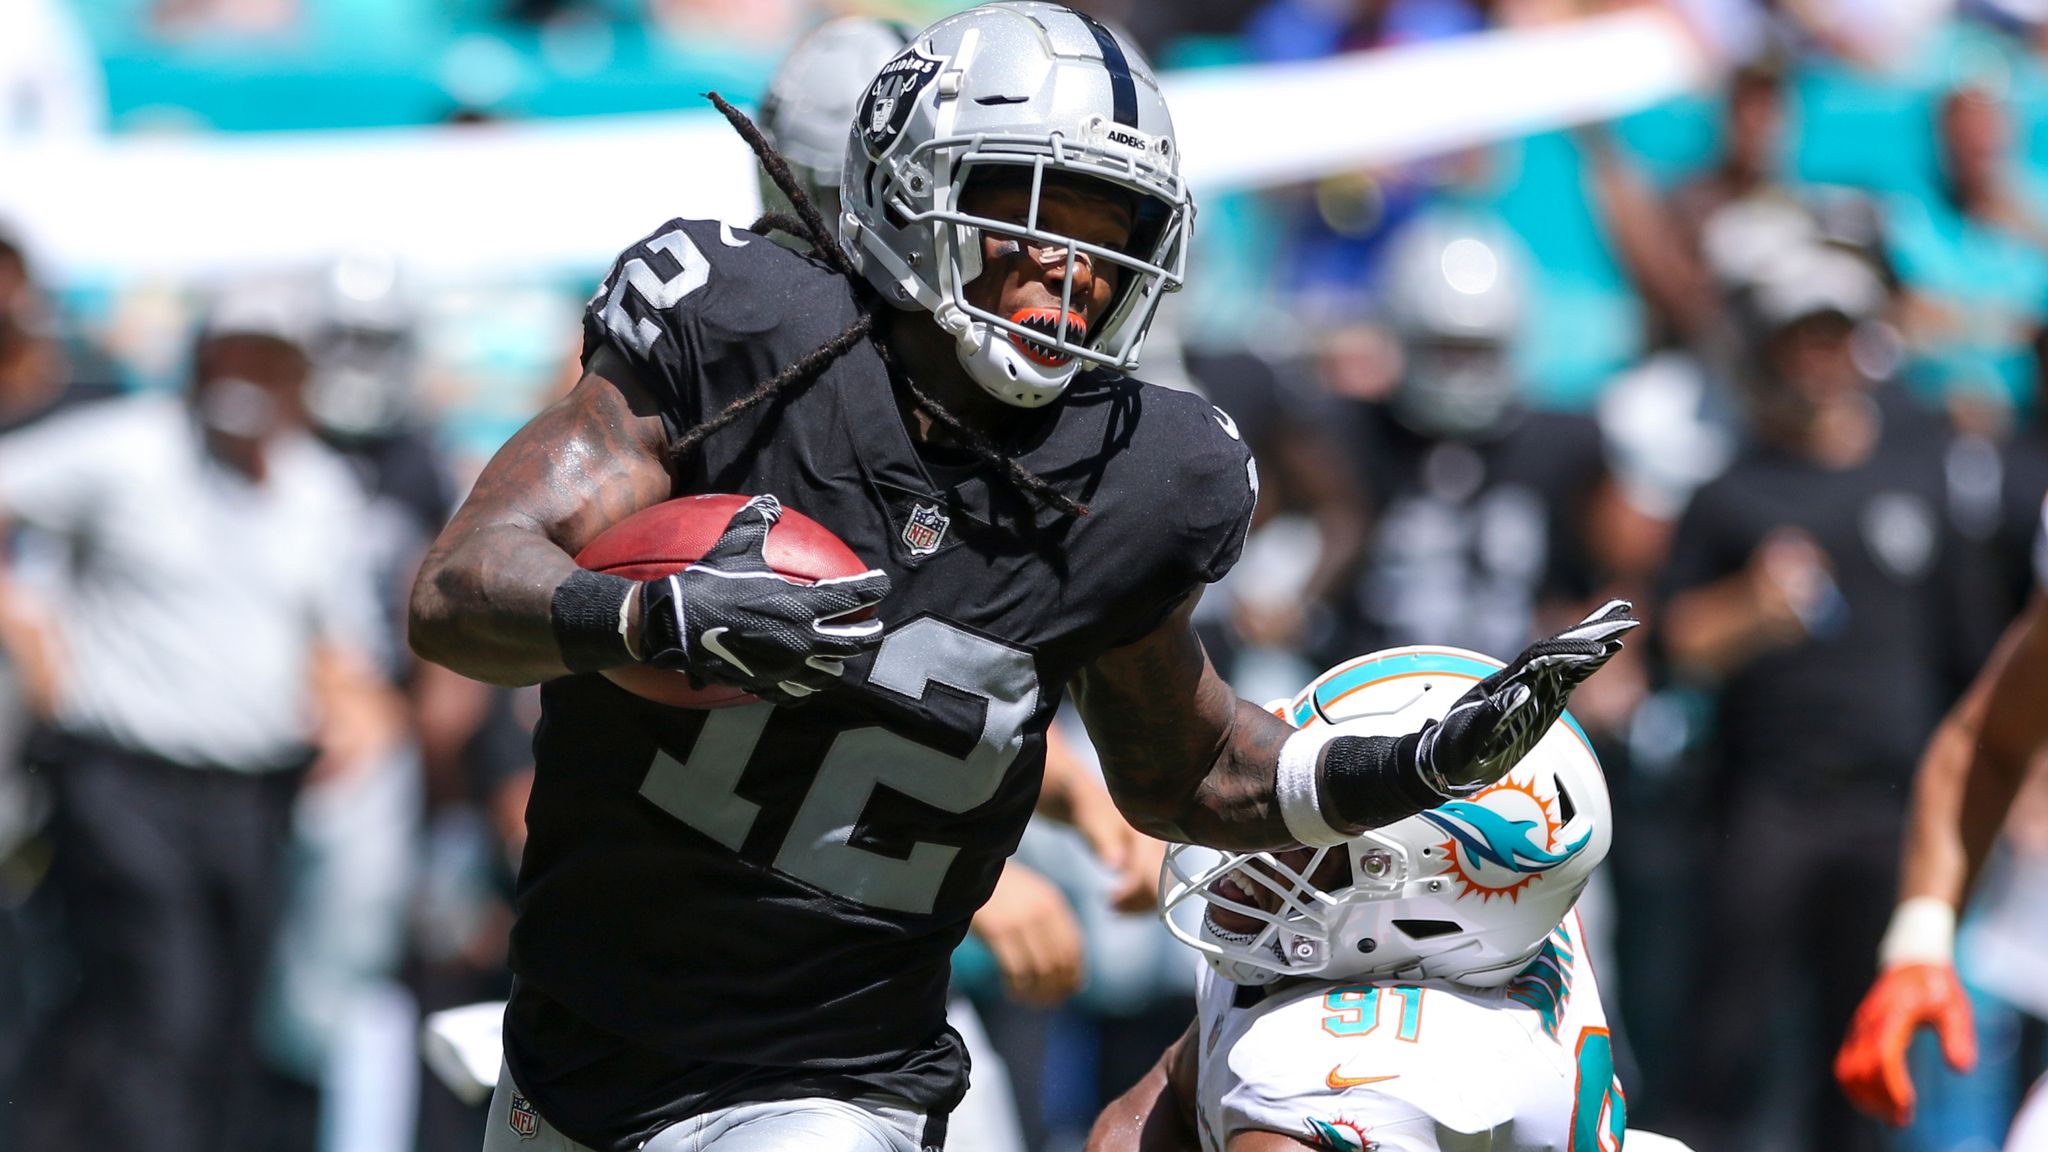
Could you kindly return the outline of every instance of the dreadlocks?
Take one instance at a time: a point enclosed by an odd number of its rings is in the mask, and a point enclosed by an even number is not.
[[[670,452],[678,462],[696,450],[711,435],[769,399],[806,388],[843,355],[870,339],[893,380],[901,383],[917,407],[1028,496],[1069,516],[1087,515],[1088,508],[1058,490],[916,386],[894,362],[885,342],[875,338],[884,305],[856,270],[785,161],[750,119],[713,91],[707,97],[747,143],[775,185],[794,207],[797,216],[769,211],[753,223],[752,231],[777,230],[805,241],[853,286],[862,313],[851,325],[807,355],[792,360],[781,371],[681,435]]]

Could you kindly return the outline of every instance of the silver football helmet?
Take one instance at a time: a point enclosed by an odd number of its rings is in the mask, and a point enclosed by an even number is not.
[[[418,414],[419,344],[413,301],[396,258],[387,252],[363,251],[349,254],[323,270],[314,286],[314,321],[308,345],[311,368],[307,389],[308,410],[319,427],[341,437],[360,438],[387,434],[410,423]]]
[[[1458,799],[1331,847],[1287,853],[1211,853],[1182,844],[1168,850],[1163,879],[1162,915],[1173,934],[1202,953],[1225,980],[1254,986],[1285,977],[1352,980],[1442,978],[1478,988],[1502,985],[1525,966],[1571,909],[1609,847],[1612,832],[1610,803],[1600,765],[1585,736],[1568,714],[1502,780],[1471,797]],[[1370,719],[1377,735],[1401,735],[1443,715],[1460,695],[1501,665],[1483,655],[1449,648],[1407,646],[1354,659],[1324,673],[1278,711],[1298,728]],[[1197,930],[1176,922],[1171,911],[1193,900],[1204,910]]]
[[[803,36],[779,65],[760,104],[758,127],[788,164],[800,187],[830,226],[839,216],[839,187],[844,166],[848,130],[853,121],[856,105],[878,68],[905,48],[911,31],[897,22],[851,15],[827,21]],[[763,170],[759,174],[764,207],[772,211],[790,211],[791,205]]]
[[[1022,407],[1039,407],[1059,397],[1084,362],[1125,372],[1136,367],[1147,327],[1163,293],[1180,288],[1193,203],[1178,173],[1178,151],[1171,119],[1150,67],[1126,39],[1083,14],[1058,4],[1021,0],[979,6],[926,28],[875,76],[861,98],[845,153],[840,243],[884,298],[903,309],[923,308],[955,339],[960,361],[974,380],[998,399]],[[1084,329],[1066,296],[1057,319],[1000,316],[968,301],[964,289],[982,272],[981,230],[989,228],[1032,248],[1040,260],[1065,260],[1068,286],[1078,260],[1115,265],[1120,273],[1119,291],[1104,315]],[[1040,227],[1039,193],[1049,173],[1087,177],[1130,193],[1137,208],[1132,243],[1118,252]],[[1021,225],[967,213],[961,195],[977,172],[1002,165],[1032,189],[1028,219]]]
[[[1522,322],[1526,293],[1518,244],[1503,226],[1480,216],[1435,211],[1406,226],[1395,238],[1387,258],[1384,302],[1386,317],[1404,351],[1405,371],[1392,399],[1397,416],[1416,430],[1436,436],[1475,436],[1492,430],[1515,402],[1517,390],[1510,363],[1511,346]]]

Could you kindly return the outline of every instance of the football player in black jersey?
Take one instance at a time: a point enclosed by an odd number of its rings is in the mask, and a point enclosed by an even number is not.
[[[1234,563],[1256,495],[1255,471],[1229,417],[1198,399],[1128,379],[1159,294],[1178,286],[1189,214],[1171,125],[1150,69],[1116,33],[1055,3],[999,3],[976,8],[922,31],[867,87],[849,138],[837,244],[752,127],[733,114],[799,213],[759,224],[806,234],[808,256],[716,222],[672,221],[624,253],[586,311],[584,379],[501,449],[422,567],[412,606],[412,642],[424,656],[488,681],[546,683],[513,947],[516,982],[487,1147],[907,1150],[938,1145],[967,1068],[944,1018],[948,958],[1029,818],[1051,714],[1070,683],[1123,812],[1147,832],[1234,848],[1330,843],[1490,784],[1527,750],[1634,623],[1620,604],[1528,650],[1425,729],[1393,740],[1334,726],[1301,733],[1234,695],[1209,666],[1187,620],[1198,590]],[[674,577],[640,583],[581,571],[570,557],[610,523],[672,496],[700,492],[755,493],[708,556]],[[875,571],[804,587],[767,572],[761,542],[786,501],[838,533]],[[710,712],[662,708],[590,673],[639,660],[754,691],[763,702]]]

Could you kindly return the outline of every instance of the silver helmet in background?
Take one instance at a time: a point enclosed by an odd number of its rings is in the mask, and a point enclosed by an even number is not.
[[[779,65],[760,104],[758,124],[828,225],[835,226],[839,211],[839,187],[844,165],[848,133],[857,105],[868,84],[882,65],[905,49],[911,30],[897,23],[869,17],[851,16],[826,21],[803,36]],[[771,211],[789,212],[792,207],[764,170],[758,173],[764,207]]]
[[[348,439],[364,439],[389,434],[409,424],[418,414],[418,342],[413,304],[396,257],[384,252],[358,252],[341,258],[318,274],[314,287],[308,349],[311,366],[307,395],[308,408],[315,423],[326,432]]]
[[[1125,372],[1136,367],[1147,327],[1163,294],[1180,287],[1193,204],[1178,172],[1178,148],[1171,119],[1151,68],[1127,39],[1075,10],[1047,2],[985,4],[928,27],[874,77],[861,97],[845,151],[840,243],[883,297],[901,309],[925,309],[955,340],[960,361],[977,384],[1007,404],[1035,408],[1057,399],[1085,362]],[[1066,300],[1055,323],[1032,327],[969,303],[964,288],[981,273],[980,231],[990,228],[1073,266],[1078,259],[1116,267],[1121,282],[1109,309],[1090,326],[1079,326]],[[1086,177],[1131,196],[1136,226],[1125,251],[1114,251],[1046,230],[1038,224],[1039,190],[1051,176]],[[962,208],[961,195],[975,175],[994,166],[1031,187],[1030,218],[1022,225],[971,215]]]
[[[1387,259],[1383,298],[1385,319],[1401,345],[1406,367],[1392,399],[1401,422],[1428,436],[1480,437],[1496,427],[1517,401],[1518,389],[1511,362],[1512,347],[1523,320],[1527,290],[1520,243],[1504,226],[1483,216],[1443,211],[1426,214],[1405,227],[1393,241]]]

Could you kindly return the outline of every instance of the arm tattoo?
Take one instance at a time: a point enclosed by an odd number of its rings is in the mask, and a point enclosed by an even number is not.
[[[1273,791],[1281,746],[1294,729],[1237,696],[1213,670],[1188,620],[1195,600],[1192,596],[1151,636],[1102,657],[1074,681],[1075,700],[1101,758],[1106,781],[1118,804],[1138,828],[1158,837],[1232,849],[1263,849],[1292,844]]]
[[[498,452],[426,556],[413,591],[410,619],[412,647],[423,657],[477,679],[506,684],[530,683],[566,674],[549,612],[553,591],[575,569],[573,554],[608,526],[673,494],[667,463],[667,436],[654,400],[617,361],[601,353],[572,392],[529,422]]]

